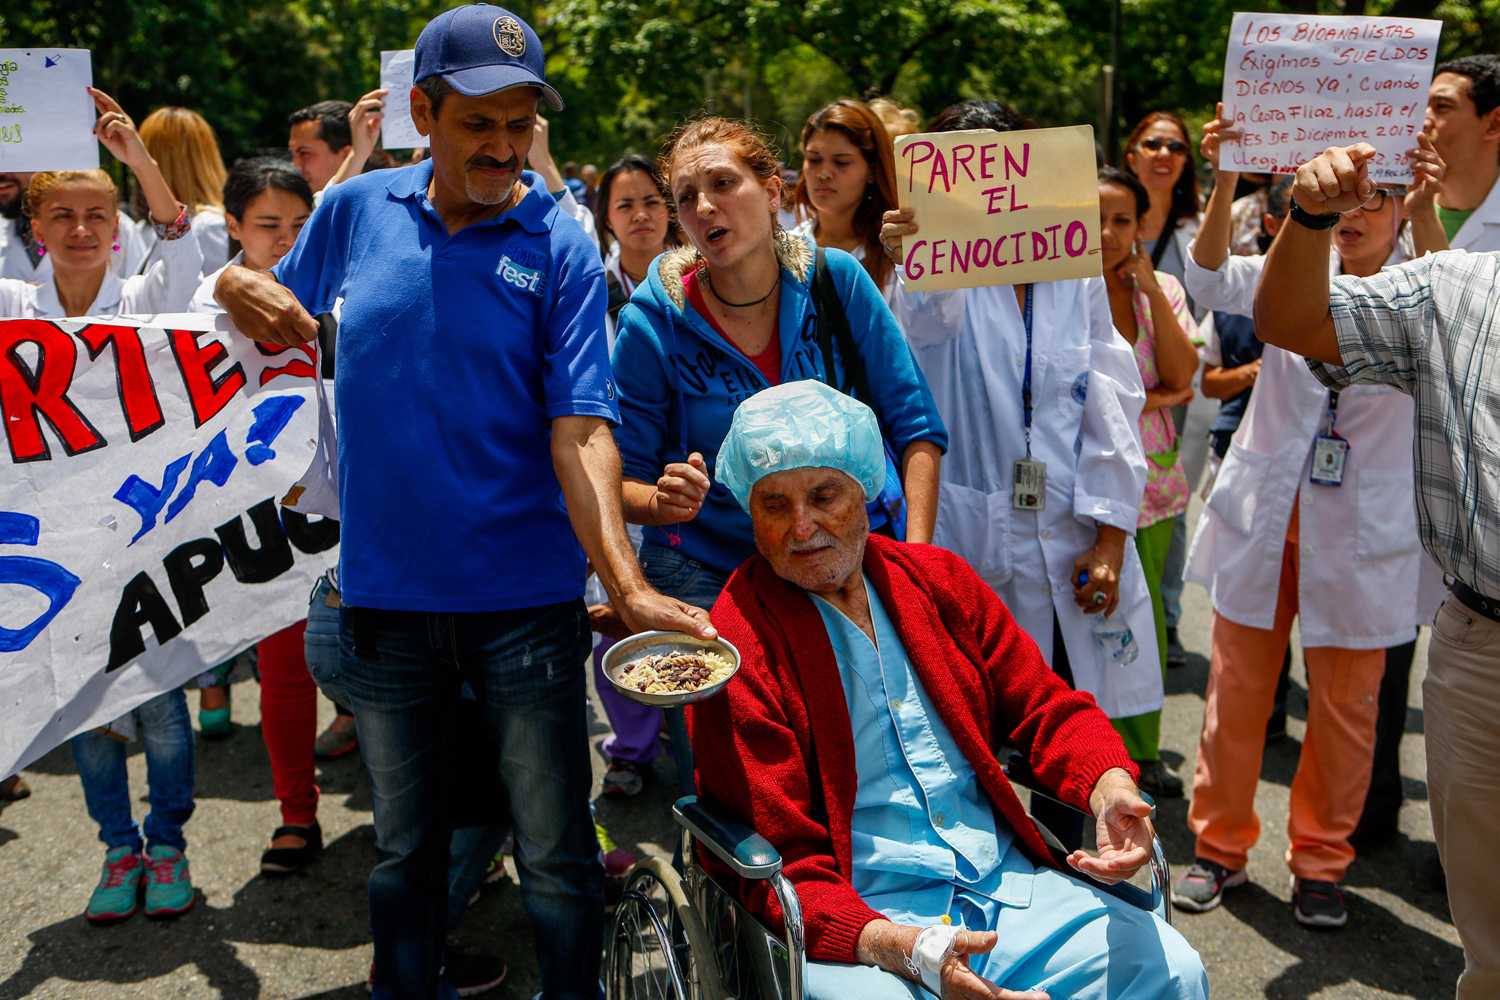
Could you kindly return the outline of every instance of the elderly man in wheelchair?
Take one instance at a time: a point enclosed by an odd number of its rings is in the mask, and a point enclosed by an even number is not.
[[[758,554],[737,570],[712,612],[715,625],[741,652],[742,666],[723,693],[688,708],[702,804],[679,803],[679,819],[719,854],[702,852],[701,862],[742,908],[778,934],[800,913],[807,963],[790,978],[809,998],[1061,998],[1206,998],[1207,980],[1198,954],[1159,915],[1121,900],[1110,888],[1147,864],[1153,839],[1149,805],[1138,792],[1124,745],[1089,695],[1072,691],[1054,674],[990,588],[958,557],[936,547],[900,543],[869,532],[865,503],[880,491],[886,462],[877,420],[870,408],[818,382],[796,382],[765,390],[740,405],[717,461],[717,477],[752,516]],[[1001,747],[1018,747],[1039,783],[1096,817],[1098,854],[1053,852],[1024,810],[997,756]],[[753,877],[754,858],[737,860],[713,811],[743,820],[781,856],[776,878]],[[1063,873],[1058,856],[1079,873]]]

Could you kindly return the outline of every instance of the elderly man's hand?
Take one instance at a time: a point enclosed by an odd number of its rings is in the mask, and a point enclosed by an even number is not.
[[[968,955],[989,953],[999,940],[997,933],[962,930],[955,937],[950,955],[942,966],[942,1000],[1049,1000],[1049,995],[1042,991],[1013,991],[1000,988],[970,969]],[[911,982],[920,983],[920,976],[906,966],[922,928],[897,924],[886,920],[874,920],[864,927],[858,940],[856,953],[860,963],[876,966]]]
[[[622,596],[618,610],[630,634],[654,630],[684,632],[702,639],[715,639],[718,633],[710,623],[708,612],[702,609],[662,594],[652,588],[643,588]]]
[[[1293,198],[1304,211],[1316,215],[1339,213],[1355,210],[1373,197],[1377,185],[1368,175],[1368,164],[1377,152],[1369,143],[1358,143],[1347,147],[1331,147],[1297,169],[1293,190]]]
[[[617,641],[628,638],[632,633],[611,602],[597,605],[592,605],[587,608],[590,620],[591,631]]]
[[[251,340],[289,346],[298,346],[315,338],[318,332],[318,323],[302,306],[291,292],[268,273],[234,265],[227,268],[216,283],[215,297],[240,332]]]
[[[1113,767],[1101,776],[1090,796],[1090,804],[1096,816],[1096,836],[1100,855],[1096,858],[1081,850],[1073,852],[1067,860],[1073,867],[1102,882],[1113,883],[1129,879],[1149,861],[1154,832],[1149,818],[1151,807],[1142,799],[1134,782],[1125,771]]]

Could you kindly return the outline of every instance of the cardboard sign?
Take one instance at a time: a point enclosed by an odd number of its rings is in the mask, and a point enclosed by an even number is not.
[[[917,292],[1100,276],[1098,195],[1092,127],[1080,126],[1010,132],[983,130],[908,135],[895,140],[898,197],[902,206],[911,208],[920,231],[904,240],[906,287]]]
[[[389,90],[384,102],[384,118],[382,124],[382,149],[428,148],[428,138],[418,133],[411,116],[410,97],[414,75],[414,49],[381,51],[380,87]]]
[[[6,444],[0,451],[0,749],[0,774],[9,775],[77,733],[106,723],[305,617],[309,591],[338,557],[338,523],[281,510],[277,502],[311,459],[317,424],[312,357],[302,349],[259,345],[217,326],[213,316],[161,316],[149,322],[0,320],[0,401]]]
[[[1414,178],[1406,153],[1417,146],[1435,63],[1441,21],[1406,18],[1235,13],[1226,58],[1223,98],[1225,114],[1243,134],[1239,142],[1226,143],[1221,150],[1221,164],[1227,169],[1255,172],[1290,173],[1328,148],[1368,142],[1378,150],[1368,174],[1379,183],[1406,184]]]
[[[99,167],[99,147],[93,131],[96,114],[93,98],[86,91],[92,84],[91,51],[79,49],[11,49],[0,49],[0,172],[25,172],[72,169],[91,169]]]

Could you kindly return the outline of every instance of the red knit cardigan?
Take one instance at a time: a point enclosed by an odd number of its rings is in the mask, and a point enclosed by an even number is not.
[[[852,728],[836,660],[822,617],[805,591],[779,578],[766,560],[757,554],[735,571],[712,611],[712,623],[742,653],[742,667],[721,695],[688,707],[687,718],[697,765],[698,791],[744,818],[779,851],[804,913],[806,948],[810,960],[854,963],[858,937],[866,923],[884,917],[864,903],[851,884],[851,821],[857,786]],[[900,543],[871,534],[862,566],[897,630],[923,688],[1019,845],[1035,864],[1052,867],[1055,863],[1005,776],[994,748],[1005,746],[1026,750],[1037,777],[1065,800],[1086,809],[1095,782],[1110,767],[1138,773],[1118,736],[1090,694],[1072,691],[1044,662],[1035,643],[1014,621],[998,597],[961,558],[934,546]],[[781,907],[765,881],[739,880],[705,851],[704,861],[757,917],[773,928],[781,928]]]

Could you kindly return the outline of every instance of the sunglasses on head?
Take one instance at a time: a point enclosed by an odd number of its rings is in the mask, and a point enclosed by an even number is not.
[[[1176,155],[1186,154],[1188,148],[1185,142],[1173,139],[1166,139],[1154,136],[1141,140],[1138,144],[1138,148],[1151,152],[1158,152],[1164,148],[1170,153]]]

